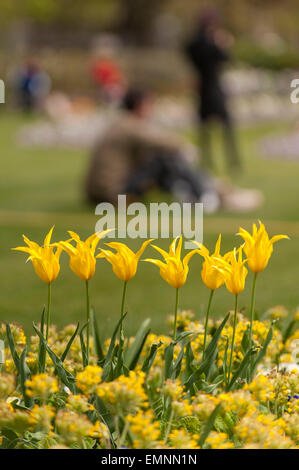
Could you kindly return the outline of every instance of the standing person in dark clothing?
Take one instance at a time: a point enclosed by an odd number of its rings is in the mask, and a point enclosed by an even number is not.
[[[230,169],[240,169],[241,165],[240,158],[236,146],[231,118],[227,106],[225,94],[222,88],[220,77],[222,65],[230,59],[223,45],[230,37],[219,29],[219,17],[217,11],[213,9],[208,9],[201,16],[197,27],[193,37],[186,47],[186,54],[193,66],[198,77],[197,89],[198,101],[198,109],[201,125],[201,143],[203,158],[203,163],[206,167],[213,168],[213,164],[211,152],[211,138],[210,134],[211,126],[211,122],[214,118],[219,120],[223,126],[224,137],[227,160]]]

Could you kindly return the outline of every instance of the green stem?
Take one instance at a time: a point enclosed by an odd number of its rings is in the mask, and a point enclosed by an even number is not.
[[[124,281],[122,297],[121,310],[121,315],[120,332],[120,340],[122,341],[124,337],[123,330],[123,319],[124,315],[125,301],[127,286],[127,281]]]
[[[176,292],[175,309],[174,326],[174,333],[173,337],[175,341],[176,340],[177,330],[177,321],[178,305],[179,290],[180,289],[176,288]]]
[[[254,273],[253,283],[252,290],[251,301],[250,320],[250,327],[249,331],[250,345],[250,349],[252,346],[252,342],[253,344],[252,337],[252,331],[254,318],[255,304],[256,287],[257,273]]]
[[[211,290],[210,293],[208,304],[207,312],[205,322],[204,333],[204,337],[203,354],[203,358],[204,356],[204,355],[206,347],[207,336],[208,324],[210,310],[213,296],[214,292],[214,290]]]
[[[90,281],[86,280],[86,322],[87,320],[86,334],[87,338],[86,339],[86,346],[87,362],[87,366],[89,363],[90,343],[90,301],[89,286],[89,282]]]
[[[237,321],[238,305],[238,295],[236,295],[235,298],[235,307],[233,325],[233,331],[231,348],[231,352],[229,364],[228,375],[228,384],[230,380],[230,379],[232,363],[234,350],[235,334]]]
[[[51,283],[48,283],[48,300],[47,313],[47,317],[46,334],[46,341],[48,341],[49,333],[50,322],[50,318],[51,300]]]

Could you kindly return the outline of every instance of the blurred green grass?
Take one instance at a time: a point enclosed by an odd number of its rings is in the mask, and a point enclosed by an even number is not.
[[[29,119],[14,113],[8,114],[1,113],[0,118],[1,152],[0,220],[1,285],[0,321],[16,321],[25,326],[27,332],[31,331],[32,320],[39,321],[41,311],[46,299],[46,286],[36,276],[31,265],[25,265],[25,255],[10,251],[11,247],[22,244],[22,233],[40,243],[51,226],[55,224],[54,239],[58,240],[66,238],[66,230],[71,229],[85,237],[92,233],[97,219],[93,207],[87,206],[82,194],[82,184],[87,164],[88,155],[85,151],[19,147],[16,138],[16,131]],[[204,218],[204,242],[210,249],[214,246],[219,232],[223,232],[223,251],[240,242],[235,234],[241,222],[248,228],[260,217],[269,227],[271,233],[289,233],[291,241],[283,241],[276,245],[269,267],[258,280],[257,309],[261,312],[274,305],[283,304],[290,309],[296,308],[298,303],[299,257],[299,216],[298,177],[299,163],[261,160],[256,146],[257,140],[264,135],[276,134],[287,130],[287,124],[267,124],[240,129],[238,134],[244,159],[245,170],[243,177],[233,180],[237,185],[262,189],[265,196],[265,205],[251,214],[215,214]],[[153,332],[166,332],[166,315],[172,312],[174,301],[174,290],[160,279],[157,268],[146,263],[141,263],[137,275],[128,286],[126,330],[132,335],[144,318],[151,317]],[[67,267],[67,257],[63,255],[61,273],[53,288],[52,321],[61,326],[71,322],[84,321],[85,311],[84,284]],[[113,274],[109,264],[104,260],[99,260],[95,277],[91,282],[91,296],[103,337],[109,335],[119,315],[121,283]],[[193,309],[198,317],[204,314],[208,293],[200,278],[201,258],[195,256],[190,263],[190,276],[180,295],[180,306],[185,309]],[[212,315],[222,315],[233,306],[233,298],[222,288],[216,293]],[[252,278],[249,274],[246,292],[240,297],[240,307],[248,308]],[[216,131],[214,142],[217,155],[221,153],[220,134]],[[133,250],[140,246],[140,240],[127,240]],[[159,240],[159,246],[167,247],[169,240]],[[148,248],[147,255],[155,254]]]

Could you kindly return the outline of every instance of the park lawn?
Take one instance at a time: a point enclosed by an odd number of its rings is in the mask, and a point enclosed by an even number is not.
[[[29,119],[17,114],[5,114],[0,114],[1,156],[0,215],[1,288],[0,303],[0,320],[21,322],[29,333],[32,320],[38,321],[46,298],[46,287],[35,274],[31,264],[25,264],[25,254],[10,251],[11,247],[23,245],[22,234],[40,243],[51,226],[55,224],[54,240],[67,238],[66,230],[72,229],[84,237],[93,232],[97,217],[94,213],[94,208],[87,205],[82,195],[82,184],[87,164],[87,152],[77,150],[30,148],[21,148],[15,138],[17,130]],[[258,153],[256,142],[261,136],[287,131],[287,124],[269,124],[239,129],[239,137],[244,160],[245,171],[242,177],[233,181],[241,186],[259,188],[265,193],[265,203],[261,209],[249,214],[238,214],[220,213],[204,217],[204,242],[210,249],[214,246],[219,232],[223,232],[223,250],[230,249],[241,241],[235,235],[240,223],[249,228],[260,217],[269,227],[270,233],[288,233],[291,237],[290,241],[282,241],[277,244],[268,269],[260,275],[258,282],[257,301],[257,312],[282,303],[292,312],[299,303],[298,292],[299,270],[299,220],[298,175],[299,163],[263,160]],[[126,329],[132,335],[143,319],[151,316],[153,332],[166,331],[165,317],[174,309],[174,290],[161,279],[155,266],[141,262],[137,275],[129,284],[127,298],[127,310]],[[62,269],[58,279],[53,286],[52,321],[60,326],[72,322],[85,320],[84,283],[69,270],[66,256],[62,256]],[[104,260],[98,260],[96,275],[91,282],[91,297],[103,336],[109,336],[119,314],[121,291],[121,281],[113,275],[110,265]],[[197,317],[203,316],[207,304],[208,292],[200,278],[201,259],[196,255],[190,263],[190,274],[186,285],[181,289],[180,306],[185,309],[193,309]],[[223,287],[216,293],[212,312],[214,316],[222,315],[233,306],[233,299]],[[252,277],[249,273],[246,292],[240,296],[240,307],[249,308]],[[141,240],[128,240],[128,245],[135,250],[140,246]],[[215,135],[215,148],[217,153],[221,151],[218,132]],[[153,249],[147,248],[146,256],[156,256]],[[169,240],[158,240],[158,244],[165,248]]]

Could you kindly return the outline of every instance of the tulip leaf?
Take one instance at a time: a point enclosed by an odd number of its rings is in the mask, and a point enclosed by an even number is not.
[[[74,340],[78,332],[79,328],[79,321],[76,328],[76,329],[74,333],[68,342],[66,347],[60,359],[62,363],[63,363],[67,355]]]
[[[36,332],[41,339],[43,340],[46,349],[55,367],[56,372],[59,377],[64,384],[65,385],[70,389],[72,393],[76,393],[75,378],[70,372],[65,369],[62,363],[62,362],[54,352],[49,346],[43,336],[34,323],[33,322],[33,327]]]
[[[200,435],[199,441],[199,445],[201,449],[202,448],[208,436],[212,430],[216,419],[219,414],[221,408],[221,404],[218,404],[213,411],[209,417],[209,418]]]
[[[111,434],[115,431],[115,423],[113,418],[110,412],[109,412],[101,398],[97,396],[95,402],[96,408],[101,417],[103,421],[107,426]]]
[[[241,343],[241,350],[243,354],[244,356],[250,348],[251,343],[250,340],[250,329],[248,326],[244,333]]]
[[[272,339],[273,334],[273,330],[275,321],[273,321],[270,327],[265,340],[262,347],[259,351],[255,360],[253,364],[253,367],[251,371],[250,378],[251,376],[251,379],[254,374],[259,363],[262,361],[266,354],[268,346]]]
[[[10,326],[7,322],[6,327],[6,329],[7,337],[11,353],[15,366],[18,372],[19,374],[20,372],[20,359],[18,354],[16,350],[14,341]]]
[[[179,375],[181,370],[182,362],[184,355],[185,345],[183,344],[182,343],[180,352],[173,366],[173,378],[176,379]]]
[[[33,399],[26,394],[26,389],[25,382],[30,379],[31,375],[30,371],[26,363],[27,347],[26,345],[20,357],[20,385],[24,401],[25,406],[26,408],[30,408],[32,407],[34,402]]]
[[[39,342],[38,357],[38,367],[39,373],[43,373],[45,371],[46,355],[46,349],[43,341],[40,338]],[[41,320],[41,332],[44,338],[44,328],[45,310],[45,306],[42,311]]]
[[[155,343],[151,345],[150,351],[143,364],[142,369],[143,372],[148,373],[155,359],[157,352],[158,348],[164,343],[161,341],[159,343]]]
[[[288,324],[287,322],[287,324],[283,331],[283,336],[282,340],[283,344],[285,344],[287,340],[292,334],[295,326],[297,322],[297,321],[292,318]]]
[[[244,376],[244,372],[246,372],[251,360],[252,360],[252,356],[256,353],[256,349],[252,348],[247,352],[242,361],[239,367],[232,378],[227,388],[228,392],[232,390],[238,379],[242,379]]]
[[[101,344],[100,337],[98,329],[98,326],[94,310],[91,307],[90,314],[91,326],[93,338],[94,349],[99,361],[101,361],[104,359],[104,355],[103,350]]]
[[[198,368],[193,372],[185,383],[186,389],[190,389],[195,382],[200,379],[201,375],[204,374],[208,376],[214,362],[215,358],[217,354],[217,345],[223,329],[228,319],[230,314],[228,313],[214,334],[211,341],[206,349],[204,357],[201,362]]]
[[[134,369],[138,361],[140,355],[144,346],[146,339],[150,332],[149,326],[150,322],[149,318],[143,322],[136,335],[133,343],[131,347],[127,351],[124,358],[125,363],[130,370]]]
[[[109,380],[109,376],[111,375],[113,365],[112,362],[114,354],[114,348],[117,336],[121,323],[122,320],[120,319],[117,324],[114,331],[112,336],[111,339],[106,357],[103,366],[102,380],[105,381]],[[123,316],[123,320],[127,315],[126,312]]]
[[[84,369],[88,364],[88,354],[85,343],[84,338],[84,334],[83,336],[84,331],[88,324],[88,322],[86,322],[83,326],[80,332],[80,340],[82,356],[83,365]]]
[[[174,347],[175,345],[172,341],[165,349],[164,357],[165,365],[165,380],[172,377],[173,373],[173,357]]]

